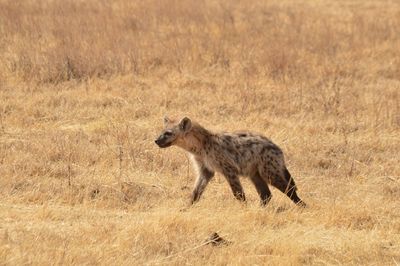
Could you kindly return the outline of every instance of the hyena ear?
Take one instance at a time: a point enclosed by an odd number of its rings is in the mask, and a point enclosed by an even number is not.
[[[170,119],[166,116],[165,115],[163,119],[164,125],[168,125],[170,123]]]
[[[191,129],[192,125],[191,120],[189,118],[185,117],[180,121],[179,126],[180,130],[184,132],[188,132]]]

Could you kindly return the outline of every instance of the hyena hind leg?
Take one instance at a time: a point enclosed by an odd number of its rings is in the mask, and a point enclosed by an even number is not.
[[[270,201],[271,197],[271,193],[269,188],[266,182],[263,180],[258,172],[256,172],[256,173],[250,176],[250,178],[256,189],[259,195],[261,200],[261,204],[264,206]]]
[[[283,172],[283,176],[276,174],[273,175],[273,178],[271,178],[271,185],[272,185],[288,196],[293,202],[299,206],[303,207],[307,207],[306,206],[305,202],[300,199],[296,192],[297,188],[295,183],[288,170],[285,168]]]

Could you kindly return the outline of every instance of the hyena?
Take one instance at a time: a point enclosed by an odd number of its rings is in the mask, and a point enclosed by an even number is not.
[[[299,198],[296,192],[296,185],[285,165],[284,156],[282,150],[269,139],[261,135],[246,131],[230,133],[214,133],[206,129],[199,124],[186,117],[179,121],[175,121],[165,117],[164,120],[164,129],[161,134],[154,142],[161,148],[165,148],[175,145],[187,151],[190,155],[198,174],[195,183],[191,199],[192,204],[198,201],[210,180],[211,180],[216,172],[222,173],[228,182],[234,195],[238,200],[245,201],[245,195],[238,176],[248,176],[256,188],[263,205],[267,204],[271,198],[271,194],[268,184],[272,185],[284,193],[296,204],[304,207],[305,203]]]

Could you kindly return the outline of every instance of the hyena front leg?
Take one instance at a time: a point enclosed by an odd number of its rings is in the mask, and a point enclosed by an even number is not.
[[[203,165],[199,165],[199,174],[195,182],[195,185],[192,194],[191,205],[199,200],[207,185],[214,175],[214,172],[210,170]]]
[[[256,173],[250,176],[250,178],[255,187],[259,195],[261,200],[261,204],[265,206],[270,200],[271,198],[271,193],[269,188],[267,184],[261,177],[257,171]]]
[[[245,201],[246,200],[244,192],[239,179],[237,175],[234,173],[228,171],[224,173],[224,175],[227,180],[236,199],[237,199],[241,201]]]

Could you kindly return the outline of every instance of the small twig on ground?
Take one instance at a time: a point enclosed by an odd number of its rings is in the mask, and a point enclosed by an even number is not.
[[[161,259],[150,262],[150,264],[160,262],[164,260],[169,259],[173,257],[179,256],[188,252],[193,251],[209,244],[211,244],[215,246],[218,245],[223,244],[227,244],[231,243],[221,238],[217,233],[213,233],[210,237],[206,239],[206,241],[201,244],[196,246],[192,248],[187,249],[180,252],[175,253]],[[215,244],[217,240],[218,244]]]

